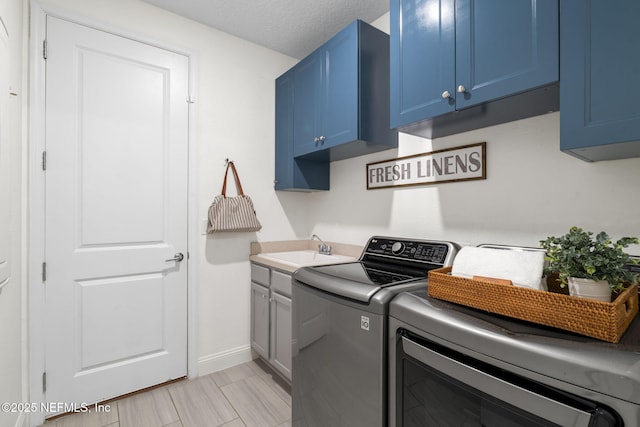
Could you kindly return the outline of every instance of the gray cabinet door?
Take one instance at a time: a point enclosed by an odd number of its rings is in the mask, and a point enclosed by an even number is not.
[[[283,296],[276,293],[272,293],[271,302],[271,356],[269,359],[270,363],[284,376],[291,381],[292,345],[292,326],[291,299]]]
[[[251,286],[251,346],[259,355],[265,359],[269,359],[269,289],[253,282],[252,281]]]

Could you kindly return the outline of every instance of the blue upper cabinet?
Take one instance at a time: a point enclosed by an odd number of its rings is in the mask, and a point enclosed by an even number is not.
[[[295,148],[293,153],[297,156],[338,145],[348,141],[356,140],[358,135],[358,113],[357,109],[358,97],[357,77],[358,65],[357,46],[358,40],[357,33],[351,26],[337,35],[294,68],[295,76],[295,93],[301,95],[296,97],[294,131]]]
[[[560,126],[561,150],[588,161],[608,160],[640,156],[640,87],[637,83],[640,72],[640,56],[637,51],[640,44],[640,27],[637,22],[640,15],[640,3],[636,0],[619,0],[611,2],[582,0],[562,0],[560,12],[561,26],[561,107]]]
[[[397,131],[390,127],[389,92],[389,35],[359,20],[348,26],[276,80],[276,168],[275,189],[308,191],[329,189],[329,168],[330,162],[397,147],[398,140]]]
[[[407,132],[430,137],[436,137],[547,112],[558,108],[557,83],[559,79],[558,0],[391,0],[391,125]]]
[[[329,190],[329,170],[330,166],[328,160],[323,161],[299,159],[293,159],[293,152],[294,130],[293,124],[294,114],[294,70],[289,70],[276,80],[275,164],[275,172],[274,189],[279,190]]]
[[[294,67],[294,115],[293,124],[294,146],[293,155],[297,158],[301,156],[316,159],[327,158],[331,160],[339,160],[397,146],[397,132],[391,129],[389,123],[389,36],[358,19],[344,29]]]

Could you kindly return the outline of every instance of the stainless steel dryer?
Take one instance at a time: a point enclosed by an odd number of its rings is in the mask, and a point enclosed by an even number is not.
[[[619,343],[613,344],[555,329],[493,314],[429,297],[426,290],[398,294],[390,304],[389,325],[390,404],[389,423],[390,427],[438,425],[491,426],[582,426],[587,427],[640,426],[640,319],[636,318]]]
[[[386,425],[387,411],[387,343],[388,303],[399,292],[425,288],[428,270],[450,265],[457,251],[457,246],[449,242],[380,237],[371,237],[358,262],[302,268],[293,274],[293,359],[292,384],[293,426],[353,426],[373,427]]]

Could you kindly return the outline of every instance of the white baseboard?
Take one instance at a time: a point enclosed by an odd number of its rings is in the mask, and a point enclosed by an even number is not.
[[[245,363],[251,361],[253,358],[250,345],[246,345],[218,353],[205,356],[198,358],[198,376],[203,376],[215,372],[226,369],[230,367]]]

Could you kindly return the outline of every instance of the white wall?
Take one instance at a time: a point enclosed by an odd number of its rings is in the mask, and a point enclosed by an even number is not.
[[[1,102],[0,109],[7,109],[0,118],[0,188],[0,221],[4,221],[0,226],[0,246],[8,249],[10,264],[9,281],[0,294],[0,402],[20,402],[26,399],[26,372],[23,368],[25,345],[23,338],[25,324],[23,320],[23,300],[21,252],[22,248],[20,231],[22,226],[21,200],[22,184],[21,177],[23,152],[22,142],[22,110],[25,105],[26,94],[23,90],[23,55],[23,0],[9,0],[0,2],[0,17],[4,23],[9,34],[8,41],[8,65],[5,57],[1,66],[8,68],[8,86],[4,80],[0,92]],[[13,426],[23,422],[25,418],[20,413],[0,411],[0,426]]]
[[[550,235],[564,234],[573,224],[594,232],[606,231],[613,237],[640,236],[640,198],[636,196],[640,179],[640,158],[592,163],[586,163],[559,151],[559,112],[433,140],[400,134],[398,149],[331,163],[331,192],[312,194],[309,209],[314,232],[329,240],[339,240],[347,243],[364,244],[371,235],[376,234],[450,240],[467,245],[490,243],[538,246],[540,240]],[[397,189],[366,190],[365,169],[367,163],[467,144],[487,141],[487,180],[482,180]],[[389,33],[389,13],[372,23],[380,29]],[[640,247],[634,245],[628,252],[640,255]]]
[[[640,236],[640,199],[635,195],[640,181],[640,158],[604,162],[586,163],[559,151],[559,112],[429,141],[401,133],[399,148],[364,157],[336,162],[331,165],[331,192],[312,195],[310,211],[314,213],[315,232],[330,240],[339,238],[350,243],[362,243],[373,234],[379,234],[451,240],[464,244],[496,243],[535,246],[548,235],[564,234],[572,224],[596,232],[604,230],[616,238],[623,236]],[[482,141],[487,141],[487,179],[483,180],[391,189],[366,190],[365,169],[366,163]],[[629,252],[640,255],[640,248],[632,247]]]

